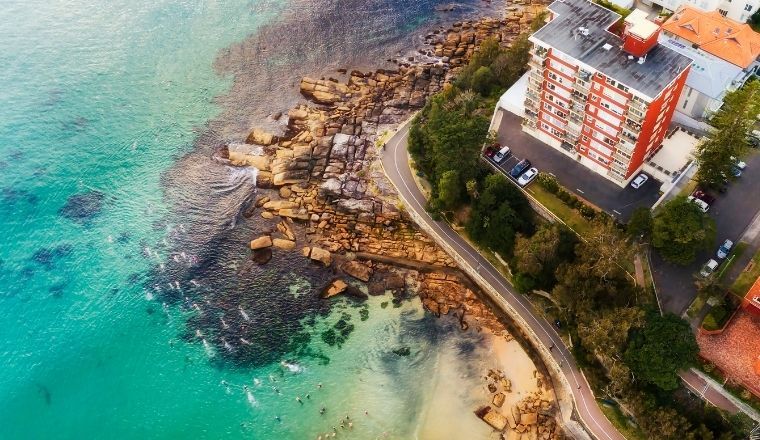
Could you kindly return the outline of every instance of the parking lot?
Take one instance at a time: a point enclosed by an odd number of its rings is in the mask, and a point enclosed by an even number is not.
[[[508,173],[516,163],[525,158],[531,161],[531,166],[542,172],[554,175],[565,188],[624,222],[628,219],[634,210],[639,207],[651,207],[659,197],[660,182],[650,177],[642,187],[635,189],[629,186],[622,188],[605,178],[590,170],[578,162],[522,131],[520,117],[508,112],[502,112],[502,120],[497,133],[497,142],[505,146],[509,146],[513,156],[497,165]]]
[[[716,222],[716,240],[715,245],[699,254],[693,264],[683,267],[664,262],[654,251],[652,255],[652,269],[663,309],[680,315],[686,310],[696,296],[696,291],[694,274],[711,258],[717,259],[715,255],[718,246],[727,238],[737,244],[760,209],[760,181],[755,174],[760,168],[760,153],[754,151],[746,161],[747,165],[742,176],[730,183],[725,194],[714,194],[715,200],[710,206],[708,213]]]

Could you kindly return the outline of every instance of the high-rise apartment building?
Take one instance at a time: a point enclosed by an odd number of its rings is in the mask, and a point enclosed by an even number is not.
[[[529,38],[533,44],[525,106],[524,131],[579,161],[592,170],[623,186],[635,175],[646,159],[654,155],[661,146],[693,60],[657,43],[660,26],[648,20],[642,11],[635,11],[624,20],[617,13],[585,0],[557,0],[549,6],[551,21]]]

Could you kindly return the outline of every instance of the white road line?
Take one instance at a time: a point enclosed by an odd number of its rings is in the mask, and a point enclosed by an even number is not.
[[[582,194],[584,194],[586,193],[582,190],[578,188],[576,188],[576,191]]]
[[[469,249],[462,246],[458,239],[462,240],[458,235],[453,236],[445,229],[441,227],[439,223],[432,220],[420,202],[414,197],[414,193],[409,186],[404,178],[399,167],[398,158],[398,147],[400,143],[406,136],[405,134],[394,142],[392,153],[395,170],[403,185],[416,205],[421,210],[416,210],[420,216],[424,218],[429,225],[447,237],[454,244],[476,261],[485,261],[488,265],[487,272],[509,296],[513,301],[512,307],[516,307],[514,303],[518,304],[524,313],[520,313],[527,323],[529,317],[535,325],[531,327],[541,329],[546,337],[558,347],[563,347],[557,351],[562,358],[568,365],[576,387],[582,386],[576,374],[577,369],[572,366],[565,355],[562,351],[565,347],[557,332],[550,325],[551,333],[547,331],[544,324],[539,321],[525,306],[522,302],[515,297],[506,285],[502,282],[500,274],[497,277],[492,271],[498,272],[493,265],[479,254],[473,254]],[[580,392],[576,398],[582,401],[588,415],[600,431],[609,439],[613,439],[599,423],[595,417],[591,415],[587,400],[582,392]],[[557,344],[555,340],[555,334],[561,343]],[[402,132],[398,132],[396,136],[404,131],[409,131],[406,127]],[[507,300],[503,293],[500,293],[503,298]],[[398,194],[403,198],[403,194]],[[598,405],[594,405],[598,410]],[[582,391],[578,387],[578,391]]]
[[[613,212],[619,215],[622,215],[622,213],[618,211],[613,209]]]

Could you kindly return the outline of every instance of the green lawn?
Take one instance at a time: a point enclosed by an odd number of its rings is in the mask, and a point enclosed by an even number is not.
[[[726,264],[725,263],[717,275],[719,281],[723,281],[723,278],[729,270],[743,254],[746,250],[749,244],[745,242],[739,242],[734,248],[731,254],[728,258]]]
[[[583,217],[578,211],[570,207],[557,197],[543,188],[540,184],[535,183],[525,190],[549,210],[562,220],[579,235],[584,236],[591,232],[591,226],[588,220]]]
[[[753,267],[748,271],[743,271],[730,288],[730,291],[736,295],[744,297],[751,286],[760,275],[760,252],[757,252],[752,259]]]

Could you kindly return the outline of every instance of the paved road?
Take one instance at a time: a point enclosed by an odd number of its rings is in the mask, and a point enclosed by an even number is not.
[[[426,199],[416,186],[408,161],[407,148],[408,126],[404,126],[386,145],[386,149],[383,153],[382,162],[386,175],[396,187],[407,209],[412,210],[443,240],[457,252],[465,264],[478,271],[486,282],[502,296],[527,323],[545,346],[549,347],[551,355],[558,364],[571,386],[576,410],[585,426],[598,440],[623,440],[624,438],[612,425],[601,411],[587,382],[574,361],[573,357],[552,325],[542,318],[534,314],[531,304],[521,295],[515,291],[494,267],[444,222],[434,221],[424,209]]]
[[[686,387],[701,398],[709,402],[713,405],[734,414],[740,411],[733,402],[726,397],[709,383],[692,371],[685,371],[679,374]]]

